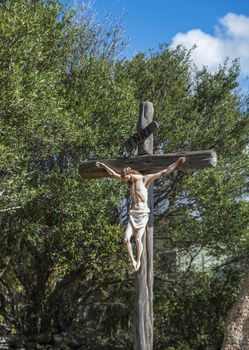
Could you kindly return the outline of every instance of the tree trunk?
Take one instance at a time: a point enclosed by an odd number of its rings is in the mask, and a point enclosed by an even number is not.
[[[245,280],[240,293],[237,300],[230,311],[227,319],[225,331],[224,342],[223,340],[222,350],[249,350],[249,271],[248,269]]]

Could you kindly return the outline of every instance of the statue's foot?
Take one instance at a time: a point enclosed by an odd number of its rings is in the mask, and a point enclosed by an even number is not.
[[[134,259],[133,264],[134,271],[136,271],[136,269],[137,263]]]
[[[141,263],[139,262],[137,262],[135,269],[135,271],[138,271],[140,269]]]

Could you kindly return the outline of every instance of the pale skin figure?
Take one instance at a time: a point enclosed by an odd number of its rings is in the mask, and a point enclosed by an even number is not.
[[[161,177],[169,174],[173,171],[180,168],[182,164],[186,161],[186,157],[180,157],[177,161],[169,166],[165,169],[156,173],[152,174],[143,175],[136,171],[129,168],[124,168],[120,175],[115,171],[105,164],[101,162],[96,162],[96,166],[100,168],[104,168],[109,174],[115,178],[119,179],[129,185],[132,202],[131,208],[129,212],[129,220],[124,235],[124,242],[126,246],[135,271],[138,271],[141,265],[141,257],[143,249],[142,240],[148,220],[150,211],[147,204],[148,196],[148,189],[153,182]],[[132,236],[135,236],[136,246],[136,260],[134,257],[131,243],[130,241]]]

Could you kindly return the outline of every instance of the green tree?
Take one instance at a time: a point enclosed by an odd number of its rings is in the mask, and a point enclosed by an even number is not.
[[[113,154],[117,151],[122,136],[127,133],[132,106],[129,102],[133,92],[121,81],[116,83],[113,78],[113,60],[122,45],[119,27],[112,26],[104,33],[102,27],[91,20],[91,14],[85,9],[74,12],[65,10],[58,1],[18,1],[5,1],[0,7],[1,25],[1,61],[5,64],[1,74],[1,173],[1,280],[0,285],[2,326],[9,332],[30,335],[49,331],[55,333],[68,330],[83,319],[89,304],[106,302],[108,285],[113,283],[117,274],[115,269],[122,264],[119,242],[120,229],[118,225],[117,198],[121,189],[107,181],[96,183],[79,181],[78,168],[80,159]]]

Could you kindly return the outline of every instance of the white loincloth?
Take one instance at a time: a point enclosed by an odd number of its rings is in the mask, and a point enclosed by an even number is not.
[[[144,211],[130,210],[129,213],[129,218],[134,229],[136,230],[141,228],[145,228],[147,224],[149,218],[149,214],[150,210],[149,209]]]

